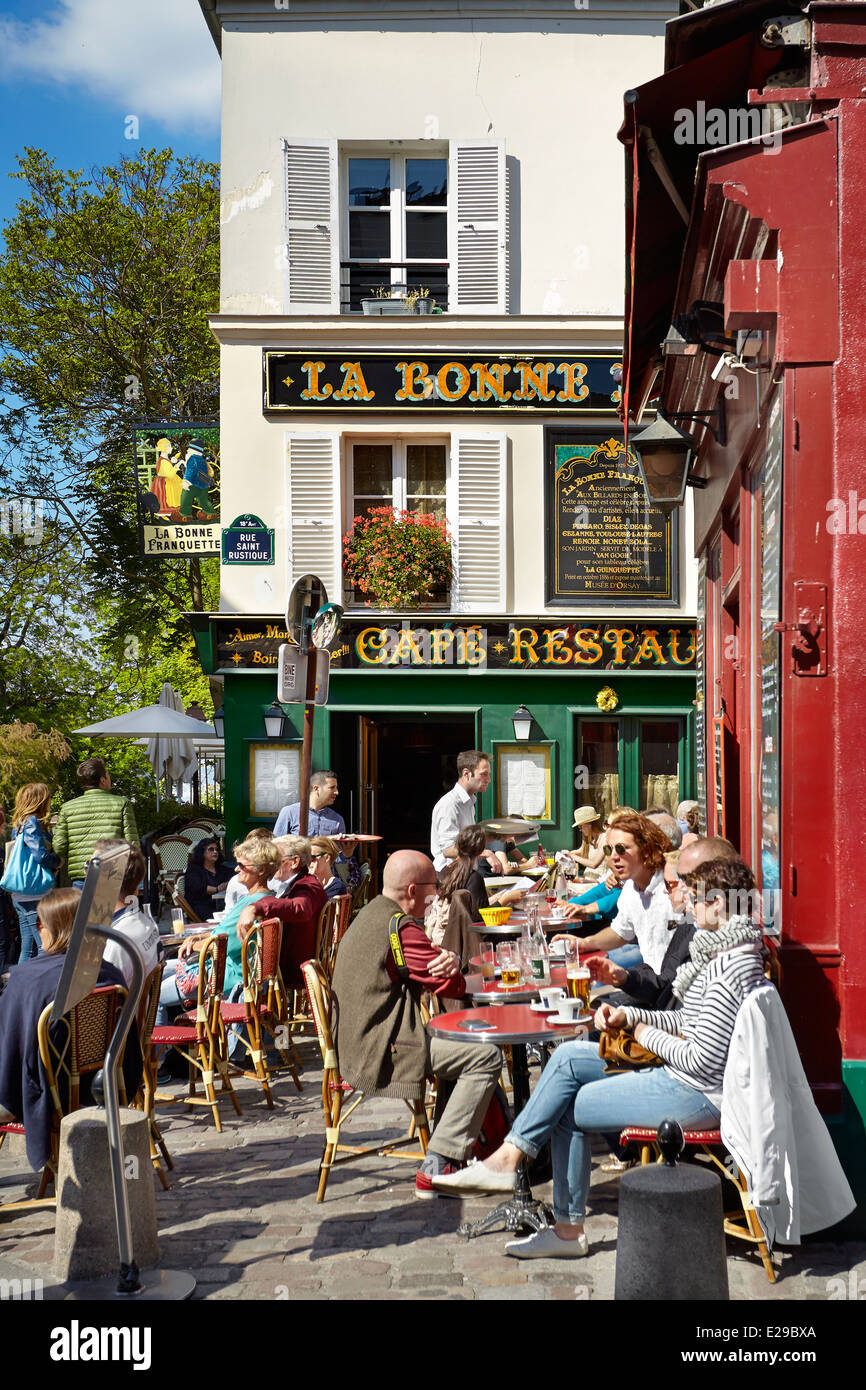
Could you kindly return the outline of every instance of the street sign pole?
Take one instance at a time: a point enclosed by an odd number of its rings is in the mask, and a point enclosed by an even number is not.
[[[338,628],[343,610],[339,605],[328,603],[324,585],[317,576],[309,574],[296,581],[289,596],[286,613],[287,630],[297,643],[300,661],[304,663],[304,719],[300,779],[299,835],[306,837],[309,829],[310,791],[315,710],[316,703],[325,704],[327,700],[329,671],[327,646]],[[283,664],[281,655],[280,684],[283,685]]]

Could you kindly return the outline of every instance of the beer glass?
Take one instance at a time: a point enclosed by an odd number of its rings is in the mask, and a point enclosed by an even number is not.
[[[577,962],[571,963],[567,962],[566,969],[567,991],[569,997],[581,1000],[582,1010],[585,1012],[589,1011],[590,1003],[590,971],[588,967],[582,966]]]
[[[482,977],[484,989],[495,988],[495,972],[496,962],[495,949],[493,943],[482,942],[480,949],[480,972]]]
[[[513,942],[503,942],[496,945],[496,959],[500,969],[500,980],[502,988],[513,988],[520,985],[520,961],[517,944]]]

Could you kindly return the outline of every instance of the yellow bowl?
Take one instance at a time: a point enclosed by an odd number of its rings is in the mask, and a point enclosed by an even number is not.
[[[508,922],[512,912],[512,906],[505,906],[501,907],[491,907],[479,909],[480,916],[485,925],[489,927],[502,925]]]

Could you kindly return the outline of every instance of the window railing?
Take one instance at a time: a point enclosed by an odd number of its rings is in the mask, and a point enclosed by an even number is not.
[[[448,262],[420,263],[416,261],[371,261],[350,260],[341,262],[341,280],[340,313],[364,313],[362,300],[402,300],[408,294],[425,288],[429,293],[419,303],[428,302],[430,309],[414,309],[417,314],[432,312],[433,307],[447,313],[449,303]],[[391,279],[392,270],[402,270],[406,274],[398,282]],[[377,294],[377,289],[387,291],[387,295]]]

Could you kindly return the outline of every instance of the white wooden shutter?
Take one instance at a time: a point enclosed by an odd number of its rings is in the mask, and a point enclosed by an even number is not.
[[[339,602],[342,588],[340,486],[340,437],[338,432],[315,434],[289,432],[287,436],[287,479],[286,486],[288,555],[287,560],[288,588],[303,574],[314,573],[323,581],[330,601]]]
[[[291,314],[335,314],[340,312],[338,165],[336,140],[308,140],[303,142],[286,141],[284,145],[285,173],[285,213],[288,284],[287,311]]]
[[[455,545],[454,608],[461,612],[505,612],[507,591],[506,558],[506,484],[507,436],[502,433],[468,434],[454,433],[452,437],[452,469],[453,491],[456,502],[456,521],[452,527]]]
[[[506,161],[503,141],[459,141],[451,141],[449,156],[449,312],[469,314],[499,314],[507,312],[507,230]]]

